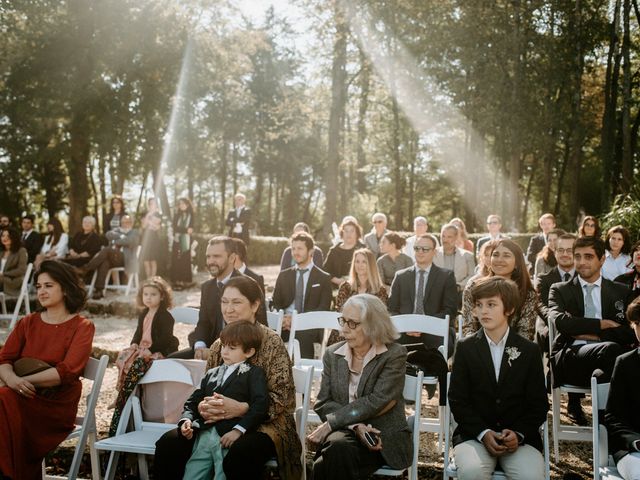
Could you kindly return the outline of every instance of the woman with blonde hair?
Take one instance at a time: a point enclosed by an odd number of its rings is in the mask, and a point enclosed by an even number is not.
[[[472,241],[468,237],[468,233],[466,229],[466,226],[462,219],[458,217],[454,217],[456,218],[451,219],[449,223],[455,225],[458,229],[459,234],[456,242],[456,246],[463,249],[468,251],[474,253],[475,249]]]

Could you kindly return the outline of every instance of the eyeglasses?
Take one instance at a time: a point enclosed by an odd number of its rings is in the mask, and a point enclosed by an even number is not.
[[[340,326],[344,328],[345,324],[347,325],[349,329],[354,330],[362,323],[351,320],[345,318],[345,317],[341,316],[337,318],[337,320]]]
[[[492,220],[494,221],[491,221],[487,222],[487,225],[493,225],[501,223],[498,221]]]
[[[433,250],[433,247],[428,247],[414,246],[413,249],[416,252],[420,252],[427,253],[432,250]]]
[[[382,220],[375,220],[371,223],[377,224],[378,223],[384,223],[384,221]]]
[[[565,248],[556,248],[556,252],[560,254],[565,254],[571,255],[573,251],[571,248],[563,249]]]

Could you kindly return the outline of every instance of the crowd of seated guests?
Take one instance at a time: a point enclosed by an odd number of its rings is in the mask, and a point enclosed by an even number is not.
[[[295,225],[290,244],[283,253],[271,307],[286,310],[282,338],[272,339],[271,348],[280,351],[288,337],[292,313],[334,309],[340,313],[341,331],[333,334],[324,360],[328,375],[324,377],[316,408],[324,423],[308,437],[319,448],[313,468],[317,479],[343,472],[346,478],[364,478],[384,463],[406,466],[410,451],[396,429],[395,408],[403,405],[400,391],[388,390],[386,377],[395,378],[408,360],[442,379],[448,369],[446,361],[434,369],[432,363],[440,341],[412,331],[399,335],[384,316],[411,313],[450,318],[449,353],[454,356],[450,397],[452,410],[459,424],[453,440],[460,478],[481,478],[498,464],[520,478],[538,478],[540,467],[540,439],[536,432],[548,408],[541,357],[551,349],[550,361],[552,384],[586,385],[594,369],[601,370],[603,382],[611,379],[616,361],[638,344],[627,318],[627,307],[640,293],[640,241],[632,245],[629,231],[620,224],[609,229],[604,240],[599,237],[600,227],[596,217],[584,217],[576,239],[557,227],[551,213],[540,217],[541,233],[532,238],[526,251],[502,232],[502,220],[495,214],[487,218],[488,235],[482,237],[475,248],[468,238],[463,220],[457,218],[442,227],[440,240],[428,232],[427,218],[416,217],[410,241],[387,229],[387,217],[378,211],[371,217],[372,229],[365,237],[356,218],[347,215],[339,226],[337,240],[324,257],[303,222]],[[130,275],[143,265],[145,274],[152,279],[163,261],[162,216],[154,200],[141,218],[142,235],[136,230],[121,197],[115,195],[104,224],[104,238],[98,234],[95,217],[84,217],[81,230],[70,239],[56,218],[49,219],[44,240],[34,228],[34,217],[22,218],[23,235],[10,227],[10,219],[0,215],[0,290],[15,295],[32,254],[37,268],[57,259],[74,267],[73,271],[86,276],[98,270],[96,288],[101,292],[108,269],[122,265]],[[225,322],[237,321],[236,309],[247,303],[242,320],[263,322],[264,306],[262,278],[246,267],[247,245],[237,234],[235,239],[217,236],[207,248],[207,263],[216,292],[203,285],[202,297],[213,311],[211,328],[215,336],[189,350],[217,367],[222,361],[218,339]],[[136,371],[142,375],[153,359],[176,352],[177,344],[154,357],[154,313],[170,288],[160,279],[144,284],[139,302],[148,310],[140,318],[134,343]],[[191,249],[196,215],[188,198],[180,198],[173,222],[171,278],[178,287],[191,284]],[[389,358],[389,372],[382,363],[377,383],[368,384],[363,394],[393,407],[367,411],[346,423],[339,418],[362,400],[354,393],[364,378],[364,367],[374,358]],[[488,395],[508,395],[514,402],[503,406],[502,418],[512,419],[499,430],[494,413],[477,404],[476,398],[486,398],[488,385],[495,382],[473,372],[481,362],[487,363],[500,389]],[[264,458],[283,453],[274,441],[284,434],[290,442],[297,442],[288,430],[276,432],[260,427],[251,438]],[[314,356],[313,344],[321,341],[317,331],[297,333],[303,356]],[[170,450],[180,444],[185,463],[193,445],[179,430],[165,439]],[[576,424],[584,424],[579,395],[570,397],[567,411]],[[330,367],[342,356],[351,365],[346,376],[338,376]],[[511,387],[501,386],[505,359],[518,365],[510,374]],[[459,311],[463,317],[463,340],[456,343],[454,330]],[[222,459],[223,468],[239,472],[250,467]],[[217,419],[223,405],[213,401],[209,418]],[[620,404],[609,416],[612,426],[620,421]],[[241,417],[247,411],[236,402],[228,404]],[[548,338],[550,321],[556,326],[557,338]],[[247,361],[260,361],[262,345]],[[262,461],[250,464],[253,474],[262,468]],[[289,429],[289,411],[281,426]],[[173,340],[169,326],[162,335]],[[299,465],[284,463],[285,468],[299,469]],[[137,246],[142,243],[141,258],[136,257]],[[372,433],[377,443],[365,443]],[[120,400],[113,425],[125,398]],[[344,387],[347,394],[334,397]],[[240,452],[253,447],[243,444]],[[476,267],[472,251],[478,254]]]

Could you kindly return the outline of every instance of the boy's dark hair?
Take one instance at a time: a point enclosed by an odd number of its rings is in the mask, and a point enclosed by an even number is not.
[[[290,242],[297,241],[304,242],[306,247],[308,251],[313,251],[315,244],[313,237],[309,233],[303,232],[297,232],[290,238]]]
[[[593,248],[598,258],[601,259],[605,254],[605,244],[601,238],[595,237],[579,237],[574,244],[573,249],[574,253],[579,248]]]
[[[626,316],[627,320],[631,323],[640,323],[640,297],[638,297],[633,301],[631,302],[627,308],[626,312]]]
[[[247,247],[245,243],[242,239],[238,238],[232,238],[233,241],[235,245],[235,252],[243,263],[247,264]]]
[[[259,325],[246,321],[236,321],[231,323],[230,323],[221,331],[220,336],[221,343],[225,345],[240,345],[245,353],[253,347],[257,353],[262,343],[263,337],[262,329]]]
[[[473,305],[478,300],[493,297],[500,297],[504,306],[504,312],[512,312],[507,315],[510,320],[520,305],[520,296],[518,286],[514,281],[497,276],[482,277],[472,286],[470,291]]]

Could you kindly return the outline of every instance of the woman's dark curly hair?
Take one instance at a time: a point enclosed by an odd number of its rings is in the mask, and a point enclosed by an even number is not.
[[[63,262],[56,260],[46,260],[41,263],[39,270],[35,274],[34,278],[37,286],[39,276],[45,273],[49,275],[54,281],[60,284],[63,293],[65,306],[70,313],[77,313],[83,309],[87,299],[87,294],[83,283],[76,271],[73,267]]]

